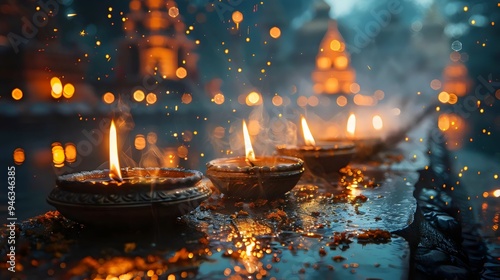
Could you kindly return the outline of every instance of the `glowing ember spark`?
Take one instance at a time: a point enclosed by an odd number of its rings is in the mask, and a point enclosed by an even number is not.
[[[383,127],[383,123],[382,119],[379,115],[375,115],[374,117],[373,115],[372,123],[375,130],[381,130]]]
[[[302,115],[301,120],[302,128],[304,137],[305,145],[308,146],[315,146],[315,141],[309,128],[307,124],[306,120]]]
[[[247,126],[245,121],[243,119],[243,130],[245,149],[245,155],[247,160],[251,162],[250,163],[253,161],[255,161],[255,154],[253,149],[252,146],[248,130]]]
[[[350,115],[347,122],[347,133],[348,133],[350,137],[354,137],[355,133],[356,123],[356,118],[354,114],[350,114]]]
[[[117,134],[115,125],[113,120],[112,120],[110,128],[109,144],[110,160],[110,170],[109,175],[110,179],[121,182],[122,181],[122,177],[119,163],[117,147]]]

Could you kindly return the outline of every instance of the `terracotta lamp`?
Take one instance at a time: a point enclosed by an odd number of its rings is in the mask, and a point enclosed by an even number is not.
[[[183,215],[196,208],[200,203],[211,195],[207,180],[203,180],[203,175],[200,171],[171,168],[120,168],[118,157],[116,127],[112,120],[110,130],[109,144],[110,156],[110,169],[89,171],[59,176],[56,182],[56,186],[48,196],[47,202],[52,205],[67,218],[90,226],[113,227],[137,227],[147,225],[154,225],[161,221]]]
[[[294,187],[304,172],[303,161],[299,158],[284,156],[255,156],[251,143],[250,138],[245,121],[243,121],[243,133],[245,145],[245,156],[215,159],[207,163],[207,176],[218,189],[224,194],[229,197],[245,199],[270,198],[276,198],[282,196]]]

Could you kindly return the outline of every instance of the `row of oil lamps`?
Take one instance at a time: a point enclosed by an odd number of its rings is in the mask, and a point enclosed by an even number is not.
[[[163,220],[184,215],[194,209],[212,194],[210,186],[214,186],[227,197],[241,199],[274,198],[282,196],[293,188],[306,170],[317,176],[323,176],[336,172],[349,163],[353,156],[363,157],[373,152],[381,142],[380,138],[348,139],[332,139],[316,143],[308,127],[306,120],[302,117],[301,122],[304,138],[304,146],[281,145],[276,147],[277,155],[271,156],[255,156],[245,121],[243,121],[243,133],[245,145],[245,156],[215,159],[207,163],[206,179],[200,171],[171,168],[120,168],[117,147],[117,136],[115,124],[111,122],[109,142],[110,160],[110,170],[99,170],[82,172],[59,176],[55,187],[47,198],[48,203],[54,206],[67,218],[91,226],[115,226],[134,227],[144,225],[153,225]]]

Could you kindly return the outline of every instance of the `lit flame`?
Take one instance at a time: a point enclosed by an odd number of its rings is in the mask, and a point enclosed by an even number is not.
[[[348,136],[354,137],[355,133],[356,123],[356,118],[354,114],[350,114],[350,115],[347,122],[347,133],[350,135]]]
[[[122,181],[121,171],[120,168],[118,156],[117,141],[117,137],[116,128],[113,120],[112,120],[110,128],[109,144],[110,162],[110,170],[109,175],[110,179],[117,181]]]
[[[251,161],[255,161],[255,154],[253,149],[252,146],[249,134],[246,123],[243,119],[243,130],[245,149],[245,155],[247,160]]]
[[[382,119],[379,115],[375,115],[374,117],[373,115],[372,123],[375,130],[381,130],[383,127],[383,123]]]
[[[302,115],[301,120],[302,128],[304,137],[305,145],[308,146],[315,146],[315,141],[309,128],[307,124],[306,120]]]

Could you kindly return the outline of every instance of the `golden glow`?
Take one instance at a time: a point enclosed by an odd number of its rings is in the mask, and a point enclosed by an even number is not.
[[[248,130],[247,126],[245,121],[243,119],[243,132],[245,148],[245,157],[250,161],[255,161],[255,154],[253,149],[252,146]]]
[[[281,36],[281,32],[280,28],[276,27],[272,27],[270,30],[270,36],[275,39],[279,38]]]
[[[382,119],[379,115],[375,115],[374,117],[373,115],[372,123],[375,130],[381,130],[383,127],[383,123]]]
[[[438,100],[442,103],[446,103],[450,100],[450,96],[447,92],[443,91],[441,92],[440,92],[438,96]]]
[[[141,8],[141,4],[139,0],[132,0],[129,5],[130,10],[139,10]]]
[[[66,160],[68,163],[72,163],[76,161],[77,156],[77,152],[76,147],[73,143],[67,143],[65,146],[64,154],[65,153]]]
[[[307,146],[315,146],[315,141],[312,135],[311,131],[310,131],[305,118],[302,115],[301,120],[301,122],[303,133],[305,144]]]
[[[223,94],[221,93],[217,93],[213,98],[213,102],[217,104],[218,105],[220,105],[224,103],[225,102],[225,98]]]
[[[53,162],[55,167],[63,167],[64,165],[65,157],[64,150],[61,144],[61,143],[56,142],[52,144],[52,150]]]
[[[25,160],[25,153],[23,149],[22,148],[18,148],[14,150],[13,155],[14,163],[17,165],[21,165]]]
[[[114,94],[110,92],[108,92],[104,94],[102,98],[105,103],[110,104],[114,102],[115,98]]]
[[[75,91],[75,87],[70,83],[66,84],[65,83],[63,90],[63,96],[66,98],[71,98],[73,95]]]
[[[356,125],[356,118],[354,114],[350,114],[350,115],[347,122],[347,132],[350,137],[354,137],[355,133]]]
[[[133,97],[135,101],[139,102],[143,101],[145,97],[145,93],[141,90],[137,90],[133,93]]]
[[[176,71],[176,76],[180,79],[182,79],[186,77],[187,75],[187,70],[183,67],[179,67]]]
[[[146,146],[146,140],[144,136],[145,135],[139,134],[135,136],[134,145],[137,150],[143,150]]]
[[[22,89],[21,91],[19,88],[14,88],[16,89],[13,89],[11,94],[13,99],[15,100],[19,100],[22,99],[23,95]]]
[[[122,177],[121,172],[118,156],[117,138],[117,134],[115,125],[114,120],[112,120],[110,128],[109,143],[109,158],[110,166],[109,175],[110,179],[117,181],[122,181]]]
[[[149,104],[153,104],[157,102],[157,98],[156,94],[152,93],[148,93],[146,96],[146,102]]]

